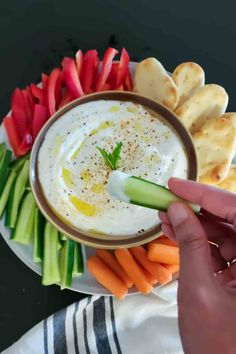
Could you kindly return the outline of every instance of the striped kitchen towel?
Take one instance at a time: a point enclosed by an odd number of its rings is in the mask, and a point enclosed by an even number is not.
[[[112,297],[104,297],[94,296],[86,298],[56,313],[35,326],[18,341],[13,345],[2,353],[7,354],[119,354],[183,354],[178,332],[177,319],[176,288],[176,282],[167,286],[158,289],[155,294],[147,296],[137,295],[129,296],[123,301],[116,300]]]

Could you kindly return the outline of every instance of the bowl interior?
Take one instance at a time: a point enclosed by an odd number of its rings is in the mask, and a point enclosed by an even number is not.
[[[197,158],[195,149],[191,137],[183,125],[175,115],[165,107],[158,103],[143,96],[131,92],[109,91],[87,95],[72,102],[55,113],[41,130],[35,142],[31,153],[30,170],[30,181],[32,190],[38,206],[48,221],[49,221],[58,229],[73,239],[89,246],[99,248],[110,248],[129,247],[145,243],[157,237],[161,230],[160,224],[153,228],[140,234],[130,235],[126,236],[122,235],[111,236],[102,234],[90,233],[84,231],[67,224],[60,219],[50,207],[45,197],[40,184],[38,176],[38,154],[46,133],[53,123],[61,117],[67,112],[77,106],[85,103],[100,100],[106,100],[129,101],[143,106],[150,111],[160,116],[164,123],[168,124],[171,129],[175,132],[183,146],[185,151],[188,164],[187,179],[197,180]]]

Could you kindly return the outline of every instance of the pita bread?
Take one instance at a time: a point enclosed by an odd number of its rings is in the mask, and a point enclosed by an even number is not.
[[[183,103],[197,92],[200,88],[204,86],[205,82],[205,75],[204,71],[201,67],[201,66],[196,63],[192,62],[185,62],[177,66],[172,75],[172,78],[177,86],[179,92],[179,96],[178,107],[183,104]]]
[[[231,192],[236,193],[236,165],[231,165],[229,172],[227,176],[223,181],[218,184],[217,183],[217,187]]]
[[[199,166],[199,181],[208,184],[216,184],[221,182],[228,174],[236,146],[236,129],[235,125],[231,119],[227,119],[223,117],[210,120],[197,132],[193,136],[193,140],[197,151]]]
[[[235,127],[236,125],[236,113],[234,112],[228,112],[224,114],[220,117],[231,120],[231,121]]]
[[[176,114],[189,131],[193,134],[197,131],[206,123],[213,118],[220,117],[225,111],[227,107],[228,101],[228,96],[224,88],[218,85],[214,84],[208,84],[199,89],[195,94],[181,105],[175,112]]]
[[[177,105],[178,101],[178,90],[173,80],[167,73],[165,69],[162,65],[157,59],[153,58],[147,58],[139,63],[136,67],[134,78],[134,91],[150,98],[161,103],[169,108],[169,109],[174,110]]]

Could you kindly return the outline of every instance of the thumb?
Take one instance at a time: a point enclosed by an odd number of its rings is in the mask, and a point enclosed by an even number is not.
[[[168,216],[172,225],[180,251],[180,282],[185,284],[186,287],[192,286],[194,281],[196,286],[197,283],[202,284],[207,282],[209,285],[209,279],[213,277],[213,273],[210,249],[205,231],[197,217],[191,209],[187,205],[177,202],[179,203],[173,203],[168,209]]]

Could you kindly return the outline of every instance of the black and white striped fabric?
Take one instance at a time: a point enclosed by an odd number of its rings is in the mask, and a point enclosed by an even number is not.
[[[156,293],[148,296],[137,295],[128,297],[123,301],[119,301],[111,297],[101,297],[95,296],[89,297],[66,308],[54,314],[37,325],[28,332],[17,342],[1,354],[9,354],[127,354],[183,354],[178,332],[177,319],[176,288],[176,282],[159,289]]]

